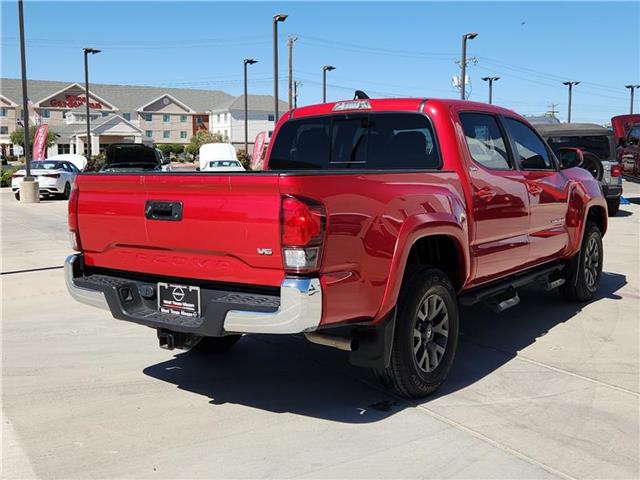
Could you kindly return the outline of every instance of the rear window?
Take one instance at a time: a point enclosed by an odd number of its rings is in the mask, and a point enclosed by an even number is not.
[[[31,168],[34,169],[57,170],[62,168],[62,164],[61,162],[53,161],[32,161],[31,164]]]
[[[579,148],[585,151],[597,155],[600,160],[609,160],[615,157],[611,149],[609,137],[605,135],[593,135],[591,136],[560,136],[548,138],[547,142],[552,149],[557,153],[557,149],[563,147],[570,147]]]
[[[315,117],[289,121],[282,126],[277,135],[271,153],[268,166],[270,170],[329,169],[359,169],[382,170],[405,169],[441,169],[441,161],[431,124],[426,116],[412,113],[394,113],[362,114],[358,113],[323,117]]]
[[[214,168],[236,167],[237,167],[241,166],[240,162],[236,161],[213,161],[209,162],[209,167]]]

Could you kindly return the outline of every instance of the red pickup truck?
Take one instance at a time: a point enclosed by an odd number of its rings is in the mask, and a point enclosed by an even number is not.
[[[497,312],[518,304],[518,286],[537,281],[550,290],[558,288],[569,300],[589,301],[598,287],[603,262],[602,237],[607,227],[607,207],[598,183],[587,170],[572,167],[581,161],[579,149],[566,149],[559,160],[536,131],[519,115],[500,107],[467,101],[358,98],[354,100],[296,108],[278,121],[263,171],[218,174],[205,172],[80,173],[69,203],[69,229],[76,254],[66,259],[66,282],[71,295],[81,302],[108,309],[115,318],[155,328],[162,347],[216,353],[230,349],[243,334],[303,334],[309,341],[348,350],[352,364],[374,368],[383,383],[405,397],[420,397],[432,393],[444,380],[452,366],[458,339],[458,305],[485,304]]]

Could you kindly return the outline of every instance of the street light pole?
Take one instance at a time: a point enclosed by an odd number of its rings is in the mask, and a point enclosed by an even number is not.
[[[493,77],[482,77],[483,82],[484,81],[488,81],[489,83],[489,104],[492,104],[492,96],[493,82],[498,80],[501,78],[496,76],[495,76]]]
[[[326,72],[335,70],[335,67],[331,65],[326,65],[322,67],[323,75],[323,80],[322,84],[323,88],[323,103],[326,103]]]
[[[279,119],[278,90],[278,23],[283,22],[287,19],[288,15],[284,14],[277,14],[273,16],[273,50],[274,72],[274,122],[277,123]]]
[[[629,85],[625,85],[625,89],[626,88],[630,90],[630,114],[633,114],[634,102],[634,91],[636,88],[640,88],[640,85],[636,84],[631,84]]]
[[[294,81],[293,87],[294,91],[293,96],[293,108],[297,108],[298,94],[298,88],[303,85],[298,81]]]
[[[244,68],[244,127],[245,133],[244,138],[245,148],[245,152],[248,156],[248,98],[247,75],[247,66],[257,63],[257,61],[251,58],[247,58],[243,60]]]
[[[461,99],[464,100],[466,99],[465,89],[466,87],[466,75],[467,53],[467,40],[471,40],[477,37],[478,33],[472,32],[470,33],[465,33],[462,38],[462,45],[461,68]]]
[[[564,86],[565,85],[569,87],[568,94],[568,116],[567,123],[571,123],[572,103],[572,89],[574,85],[577,85],[581,83],[580,81],[565,81],[567,82],[562,82]]]
[[[24,143],[24,150],[26,166],[26,175],[25,179],[31,180],[31,163],[29,131],[28,99],[27,86],[26,64],[25,43],[24,25],[23,4],[23,0],[18,0],[19,31],[20,37],[21,74],[22,75],[23,111],[23,129],[24,133],[23,137]]]
[[[87,158],[90,162],[92,153],[91,150],[91,141],[90,118],[89,95],[89,88],[88,65],[88,54],[96,54],[101,51],[96,49],[90,48],[83,48],[84,56],[85,90],[86,121],[87,133]]]

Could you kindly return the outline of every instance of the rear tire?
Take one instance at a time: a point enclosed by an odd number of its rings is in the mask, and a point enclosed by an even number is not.
[[[228,335],[221,337],[204,337],[188,351],[192,353],[200,355],[214,355],[221,354],[231,349],[243,335]]]
[[[620,206],[620,197],[613,199],[607,199],[608,215],[610,217],[614,216],[618,213]]]
[[[14,195],[15,199],[19,201],[20,199],[20,195],[19,191],[15,192]]]
[[[61,196],[63,199],[68,200],[70,196],[71,188],[70,182],[69,184],[68,181],[65,185],[64,190]]]
[[[431,394],[439,387],[448,375],[454,359],[458,341],[459,319],[456,295],[450,281],[442,271],[431,267],[426,267],[415,271],[404,284],[400,294],[390,363],[388,367],[376,370],[376,374],[383,384],[405,398],[421,398]]]
[[[566,282],[560,288],[561,294],[567,299],[572,301],[585,302],[591,300],[598,288],[603,264],[603,255],[602,236],[600,231],[596,224],[592,222],[588,222],[586,226],[583,240],[580,251],[571,261],[569,265],[566,277]]]

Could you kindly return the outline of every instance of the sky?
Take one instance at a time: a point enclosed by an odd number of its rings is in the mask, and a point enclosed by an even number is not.
[[[501,76],[494,86],[494,102],[523,114],[545,114],[553,103],[560,119],[566,120],[568,95],[562,80],[582,81],[574,88],[572,120],[605,123],[615,114],[629,113],[629,92],[623,85],[640,83],[640,2],[378,2],[68,2],[24,2],[28,79],[83,81],[83,46],[101,49],[101,53],[90,58],[90,82],[224,90],[235,96],[243,91],[242,60],[250,56],[260,62],[249,67],[249,93],[273,94],[272,16],[277,13],[289,14],[287,21],[279,24],[280,98],[287,99],[287,36],[297,36],[293,54],[294,78],[301,82],[298,106],[322,101],[322,65],[334,65],[336,70],[328,73],[327,100],[352,99],[355,88],[366,91],[371,97],[407,96],[456,99],[460,94],[452,85],[452,76],[458,75],[462,33],[478,32],[477,38],[468,42],[468,56],[476,59],[468,67],[471,100],[488,101],[488,86],[480,77]],[[1,1],[1,77],[20,78],[17,1]],[[635,112],[640,111],[640,90],[636,91]]]

